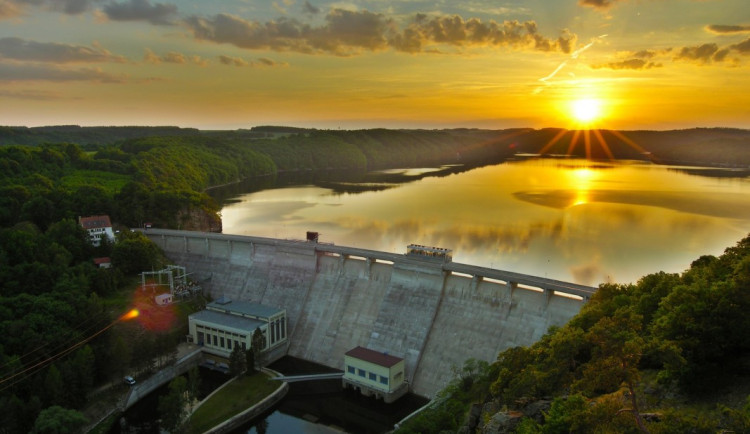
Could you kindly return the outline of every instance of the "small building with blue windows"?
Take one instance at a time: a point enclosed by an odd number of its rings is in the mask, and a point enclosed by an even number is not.
[[[408,385],[406,381],[404,360],[405,359],[359,346],[345,353],[344,360],[344,374],[341,380],[345,389],[350,388],[358,391],[364,395],[382,399],[387,403],[393,402],[408,392]]]

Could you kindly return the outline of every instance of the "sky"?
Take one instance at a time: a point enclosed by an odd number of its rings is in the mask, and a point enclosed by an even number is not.
[[[291,0],[154,1],[150,0],[0,0],[0,125],[29,126],[56,125],[172,125],[205,129],[236,129],[268,124],[331,129],[386,128],[505,128],[520,127],[611,128],[624,130],[705,127],[750,128],[750,11],[746,0],[532,0],[528,1],[358,0],[339,1]]]

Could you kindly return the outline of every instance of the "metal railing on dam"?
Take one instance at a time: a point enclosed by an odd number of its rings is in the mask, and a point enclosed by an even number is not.
[[[308,249],[312,252],[337,256],[343,259],[360,258],[370,265],[374,262],[381,261],[393,264],[419,266],[431,269],[439,268],[445,272],[460,273],[479,280],[492,279],[503,282],[513,289],[521,286],[571,295],[587,300],[596,292],[597,288],[563,281],[497,269],[452,262],[441,262],[398,254],[373,250],[300,240],[292,240],[240,235],[160,229],[150,229],[146,230],[136,229],[142,231],[162,248],[166,246],[164,237],[184,237],[186,252],[200,253],[200,249],[191,248],[187,238],[196,238],[205,239],[206,253],[210,252],[211,241],[227,243],[237,242],[255,244],[287,247],[297,249]]]
[[[541,338],[551,326],[562,326],[578,312],[596,288],[523,274],[429,258],[313,242],[235,235],[156,229],[148,229],[143,232],[159,246],[172,261],[186,267],[188,274],[213,296],[253,302],[287,309],[289,343],[288,354],[341,370],[345,353],[358,345],[404,358],[407,379],[414,393],[430,398],[450,381],[454,368],[470,358],[492,362],[501,351],[511,347],[532,344]]]

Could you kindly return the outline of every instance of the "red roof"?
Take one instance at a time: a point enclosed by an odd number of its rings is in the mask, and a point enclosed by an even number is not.
[[[100,265],[103,263],[111,263],[111,259],[108,257],[100,257],[98,258],[94,258],[93,261],[96,265]]]
[[[104,228],[112,226],[108,215],[101,215],[97,216],[79,217],[79,221],[82,227],[86,229]]]
[[[404,359],[394,356],[359,346],[349,351],[345,355],[369,362],[380,366],[390,368]]]

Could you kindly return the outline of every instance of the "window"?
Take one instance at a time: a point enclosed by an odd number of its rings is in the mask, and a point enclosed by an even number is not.
[[[220,340],[220,345],[223,349],[225,346],[225,344],[224,337],[221,337]]]
[[[359,376],[364,378],[366,375],[365,376],[365,371],[362,369],[358,369],[358,374]]]
[[[388,378],[384,376],[380,376],[380,383],[386,385],[388,385]]]
[[[212,335],[213,339],[213,345],[216,346],[217,346],[217,337],[216,335]]]
[[[355,374],[355,368],[352,366],[348,365],[347,368],[347,372],[351,374]]]
[[[370,372],[369,375],[369,380],[374,381],[378,380],[377,379],[377,375],[374,373]]]

